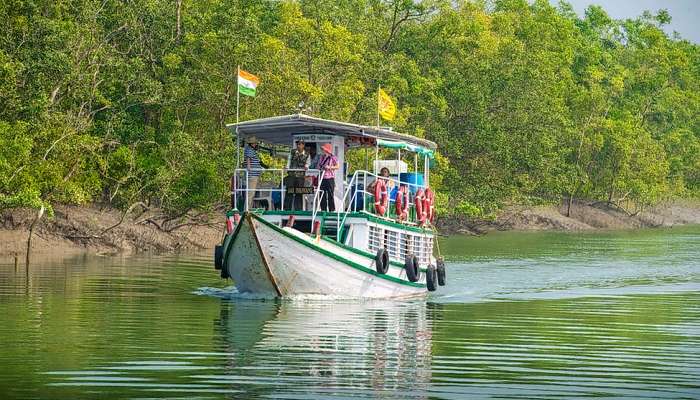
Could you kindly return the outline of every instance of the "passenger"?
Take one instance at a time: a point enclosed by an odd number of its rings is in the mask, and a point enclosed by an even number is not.
[[[315,143],[312,143],[306,146],[306,147],[308,154],[309,152],[310,159],[310,163],[309,168],[312,169],[318,169],[318,163],[320,156],[317,152],[316,145]]]
[[[332,145],[328,143],[321,146],[324,153],[320,158],[318,164],[318,169],[322,171],[322,179],[320,188],[323,192],[323,197],[321,203],[321,207],[323,211],[335,211],[334,195],[335,183],[334,179],[335,175],[335,170],[339,169],[339,165],[337,157],[332,154]]]
[[[390,171],[387,167],[383,167],[380,171],[378,178],[368,185],[367,192],[373,193],[374,189],[376,185],[377,179],[381,179],[385,181],[385,184],[387,189],[387,193],[391,193],[395,186],[395,182],[390,176]]]
[[[303,140],[298,140],[296,144],[296,149],[291,150],[287,163],[287,169],[304,170],[302,171],[289,171],[285,180],[287,189],[285,194],[284,209],[302,210],[303,194],[297,192],[304,186],[305,176],[305,171],[309,168],[310,160],[310,156],[305,150],[305,144]]]
[[[257,151],[258,147],[258,139],[254,136],[247,137],[247,145],[244,150],[244,162],[247,173],[247,210],[252,209],[253,203],[253,199],[255,196],[258,185],[259,178],[262,173],[262,165]]]

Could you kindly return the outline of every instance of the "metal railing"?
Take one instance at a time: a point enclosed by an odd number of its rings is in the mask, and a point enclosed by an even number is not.
[[[301,195],[305,197],[313,194],[311,201],[311,226],[313,231],[321,206],[324,194],[321,189],[322,171],[317,169],[292,169],[279,168],[275,169],[235,169],[231,190],[232,208],[240,209],[244,211],[248,211],[248,203],[252,204],[249,198],[257,193],[269,194],[269,196],[255,197],[259,200],[268,200],[269,208],[275,208],[276,203],[273,198],[272,193],[279,193],[279,210],[285,210],[285,198],[287,190],[284,179],[290,172],[303,173],[304,178],[316,178],[316,185],[306,186],[313,192]],[[344,193],[335,216],[336,220],[336,240],[340,241],[346,220],[350,213],[359,211],[369,213],[388,220],[397,219],[395,208],[396,199],[391,199],[391,190],[386,193],[389,197],[387,209],[383,216],[378,214],[374,207],[374,194],[368,190],[368,183],[381,179],[393,181],[397,189],[403,186],[409,191],[408,213],[406,218],[401,222],[411,225],[418,225],[415,208],[415,194],[420,189],[425,189],[425,186],[388,177],[384,177],[364,170],[356,170],[350,180],[344,183]],[[257,186],[254,190],[249,188],[250,172],[257,172],[258,182]],[[242,196],[242,207],[238,208]],[[357,205],[361,198],[361,205]]]
[[[404,185],[409,191],[409,204],[407,216],[403,222],[413,225],[418,224],[415,208],[415,195],[418,189],[425,189],[426,186],[408,182],[401,181],[393,178],[380,176],[365,170],[357,170],[346,184],[345,191],[341,204],[342,206],[342,221],[339,213],[337,216],[337,224],[338,228],[336,236],[336,240],[340,241],[344,224],[349,213],[360,211],[367,212],[382,217],[389,219],[396,219],[395,206],[396,201],[391,199],[391,192],[386,193],[389,198],[387,210],[383,216],[378,215],[374,207],[374,193],[368,192],[368,180],[375,181],[378,179],[390,180],[394,182],[397,189]],[[362,199],[361,210],[357,207],[358,194],[362,194]],[[362,181],[362,188],[360,191],[357,184]],[[372,203],[372,208],[368,207],[368,203]],[[352,193],[348,202],[348,195]]]
[[[285,199],[287,188],[284,182],[285,177],[291,173],[304,173],[304,178],[317,178],[317,185],[307,186],[313,191],[314,199],[311,205],[315,208],[315,200],[320,190],[321,176],[321,171],[317,169],[291,169],[281,168],[269,169],[236,169],[234,172],[233,182],[231,190],[232,200],[232,207],[238,209],[239,201],[241,197],[243,198],[242,211],[247,211],[250,198],[250,196],[255,196],[256,192],[270,194],[264,199],[268,200],[268,206],[273,209],[275,205],[272,196],[273,193],[279,193],[279,210],[285,210]],[[250,172],[259,172],[257,186],[255,189],[250,189]],[[311,195],[311,193],[302,195],[302,196]],[[302,207],[305,202],[302,200]]]

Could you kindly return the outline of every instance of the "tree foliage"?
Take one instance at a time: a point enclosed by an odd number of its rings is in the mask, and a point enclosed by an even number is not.
[[[697,45],[663,32],[671,17],[665,10],[626,20],[614,20],[599,6],[591,6],[579,17],[568,3],[552,6],[548,1],[502,0],[485,1],[341,0],[262,1],[176,0],[90,1],[11,0],[0,3],[0,156],[0,207],[48,207],[57,202],[75,203],[102,202],[125,208],[137,201],[147,201],[175,214],[206,208],[224,200],[236,150],[224,125],[235,118],[237,64],[262,78],[257,97],[242,99],[241,119],[291,113],[302,100],[313,116],[372,124],[375,117],[375,95],[378,84],[394,95],[399,106],[394,128],[436,141],[440,147],[434,184],[440,183],[438,203],[443,212],[483,216],[508,202],[549,201],[576,198],[647,205],[669,196],[698,196],[700,189],[700,56]]]

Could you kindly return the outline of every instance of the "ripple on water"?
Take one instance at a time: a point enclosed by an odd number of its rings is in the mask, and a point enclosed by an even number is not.
[[[463,239],[466,255],[455,251],[448,266],[448,285],[426,299],[399,301],[368,301],[310,296],[283,301],[249,299],[218,278],[208,255],[87,259],[36,266],[29,273],[0,264],[0,392],[7,398],[283,398],[287,399],[352,398],[412,399],[625,397],[636,398],[700,398],[700,251],[695,244],[700,235],[681,232],[662,232],[659,237],[609,234],[605,236],[533,236],[507,246]]]

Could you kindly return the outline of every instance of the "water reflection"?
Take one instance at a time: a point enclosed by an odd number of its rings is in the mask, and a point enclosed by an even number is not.
[[[228,355],[225,369],[219,374],[198,376],[210,383],[228,384],[269,385],[270,381],[262,378],[273,378],[277,384],[284,383],[286,393],[341,393],[350,390],[371,390],[384,395],[400,389],[403,393],[399,397],[426,398],[431,378],[432,334],[432,319],[436,312],[434,305],[418,302],[403,303],[391,302],[320,302],[316,301],[268,302],[232,301],[222,305],[221,315],[215,322],[215,327],[221,334],[222,343]]]

